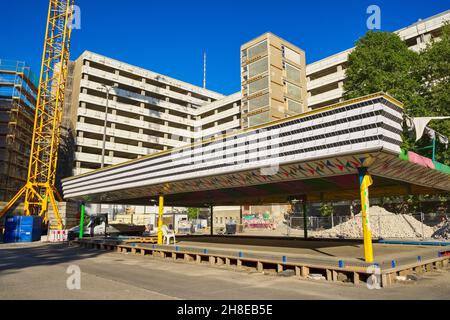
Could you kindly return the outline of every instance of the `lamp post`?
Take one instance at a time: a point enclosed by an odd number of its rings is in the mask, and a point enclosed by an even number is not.
[[[105,151],[106,147],[106,137],[107,125],[107,121],[109,106],[109,100],[110,90],[114,88],[113,87],[102,84],[102,87],[97,88],[100,90],[102,90],[104,88],[106,92],[106,106],[104,122],[103,135],[102,147],[101,164],[101,168],[104,168]]]
[[[294,216],[295,214],[296,205],[299,201],[301,201],[295,198],[291,200],[291,203],[293,208],[292,212]],[[290,236],[291,226],[292,221],[292,217],[289,217],[289,220],[287,224],[287,236]]]
[[[104,168],[105,160],[106,139],[107,124],[107,120],[109,107],[109,100],[110,90],[114,88],[113,87],[105,85],[106,84],[101,84],[102,87],[99,87],[96,89],[101,90],[105,89],[106,93],[106,106],[104,122],[103,131],[102,151],[101,156],[101,168]],[[101,204],[99,204],[97,209],[99,214],[100,212],[101,214]]]

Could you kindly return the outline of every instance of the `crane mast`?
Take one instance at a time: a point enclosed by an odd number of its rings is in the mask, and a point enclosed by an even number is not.
[[[74,0],[50,0],[48,14],[43,53],[38,94],[35,113],[34,125],[29,162],[27,182],[0,212],[0,218],[18,201],[24,197],[24,215],[38,215],[43,217],[45,222],[49,221],[48,214],[49,204],[51,205],[57,222],[52,228],[64,228],[59,212],[56,200],[63,201],[55,186],[61,123],[69,61],[71,28]]]

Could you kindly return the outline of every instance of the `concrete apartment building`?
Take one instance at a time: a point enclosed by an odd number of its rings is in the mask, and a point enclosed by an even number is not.
[[[241,88],[242,94],[241,127],[246,128],[256,126],[268,122],[278,120],[308,111],[307,106],[305,62],[305,52],[296,46],[270,33],[267,33],[241,46]]]
[[[344,83],[346,78],[345,71],[347,67],[348,57],[354,48],[352,48],[307,65],[306,70],[308,94],[308,103],[310,110],[314,109],[342,101]],[[438,38],[443,24],[450,21],[450,10],[423,20],[421,20],[409,26],[394,32],[408,45],[411,50],[418,51],[424,49],[432,38]]]
[[[74,63],[69,127],[73,133],[76,147],[74,161],[73,176],[101,167],[105,113],[108,104],[104,166],[109,166],[200,140],[206,137],[225,133],[231,130],[239,128],[240,94],[235,94],[227,97],[212,91],[90,52],[84,52]]]
[[[9,201],[26,182],[28,170],[29,158],[33,128],[38,82],[37,77],[25,63],[21,61],[4,60],[0,59],[0,201]]]

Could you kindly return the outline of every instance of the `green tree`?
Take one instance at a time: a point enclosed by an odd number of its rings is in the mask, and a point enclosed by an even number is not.
[[[414,71],[414,66],[419,62],[419,54],[409,49],[399,36],[392,33],[370,31],[356,43],[356,47],[349,56],[348,67],[346,71],[347,79],[344,85],[344,98],[351,99],[382,91],[387,93],[404,103],[407,110],[423,104],[423,99],[419,97],[420,83]]]
[[[188,219],[191,220],[197,219],[197,218],[200,213],[200,209],[198,208],[187,208]]]
[[[421,85],[419,94],[425,102],[417,108],[411,108],[407,113],[413,116],[450,116],[450,24],[447,23],[442,29],[442,32],[438,40],[434,39],[428,44],[425,50],[421,51],[420,56],[419,63],[415,65],[416,78],[420,79]],[[450,120],[438,120],[430,123],[430,127],[436,131],[448,137],[450,136]],[[450,164],[450,151],[443,145],[438,143],[436,155],[438,161]],[[423,144],[431,144],[430,139],[424,138]],[[429,154],[431,157],[431,150]]]
[[[346,71],[347,79],[344,85],[344,98],[350,99],[382,91],[387,93],[404,103],[406,114],[416,117],[431,116],[445,116],[450,115],[450,27],[447,23],[443,28],[439,40],[432,40],[423,51],[417,53],[409,49],[399,36],[391,33],[370,31],[358,41],[355,48],[349,56],[348,67]],[[431,144],[431,139],[425,136],[416,144],[414,134],[407,132],[405,127],[402,147],[409,150]],[[446,136],[450,136],[450,121],[446,120],[432,121],[429,127]],[[437,142],[437,160],[450,165],[450,151],[443,145]],[[421,154],[431,157],[431,150],[421,151]]]
[[[324,217],[330,217],[332,227],[334,227],[334,208],[332,203],[330,203],[322,202],[319,210],[320,210],[321,215]]]

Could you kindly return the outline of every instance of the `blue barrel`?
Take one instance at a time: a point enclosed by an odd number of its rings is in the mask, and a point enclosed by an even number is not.
[[[40,241],[42,233],[42,218],[35,216],[15,216],[6,218],[5,225],[4,243],[25,242],[29,242]]]

